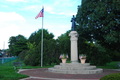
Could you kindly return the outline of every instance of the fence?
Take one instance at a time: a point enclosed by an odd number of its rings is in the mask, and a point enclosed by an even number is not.
[[[12,61],[17,59],[17,57],[9,57],[5,58],[0,58],[0,66],[5,64],[7,65],[5,66],[10,66],[14,64],[10,63]],[[9,64],[6,64],[7,63],[9,62]]]

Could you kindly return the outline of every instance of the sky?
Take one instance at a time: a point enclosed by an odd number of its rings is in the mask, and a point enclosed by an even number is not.
[[[48,30],[49,33],[53,33],[55,37],[53,38],[56,39],[62,34],[66,33],[66,31],[71,30],[71,23],[72,25],[71,21],[70,23],[72,16],[77,14],[77,11],[78,5],[81,5],[81,0],[0,0],[0,49],[6,49],[10,48],[8,46],[9,38],[12,36],[18,36],[19,34],[24,36],[28,39],[33,32],[37,31],[42,28],[42,19],[40,16],[38,19],[34,19],[41,10],[43,5],[44,7],[44,13],[43,24],[43,28]]]

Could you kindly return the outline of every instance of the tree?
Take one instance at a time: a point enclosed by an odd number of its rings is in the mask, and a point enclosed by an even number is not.
[[[53,39],[47,40],[48,39],[44,39],[43,50],[44,48],[43,52],[44,50],[43,54],[44,52],[43,57],[43,63],[44,65],[48,65],[49,64],[50,65],[55,64],[59,64],[60,60],[59,61],[59,56],[60,56],[58,51],[57,50],[58,46],[57,45],[57,41]]]
[[[14,36],[10,37],[9,42],[9,52],[13,54],[12,55],[17,56],[21,53],[19,52],[23,52],[22,51],[27,49],[27,43],[26,45],[27,41],[27,40],[23,35],[19,35],[15,37]]]
[[[116,52],[120,53],[120,23],[120,1],[118,0],[91,0],[93,1],[87,0],[82,0],[82,4],[83,5],[79,6],[77,14],[77,23],[80,25],[77,27],[77,31],[82,35],[83,35],[85,36],[81,36],[85,39],[83,40],[93,41],[93,40],[97,41],[98,44],[102,44],[100,45],[103,46],[109,51],[109,50],[115,52],[113,51],[118,51]],[[108,55],[113,56],[114,56],[114,58],[112,57],[113,60],[115,57],[113,53]],[[118,56],[117,54],[116,58]],[[120,55],[119,56],[120,58]]]
[[[105,41],[110,44],[113,43],[118,43],[119,39],[120,25],[120,16],[118,15],[120,15],[119,11],[120,13],[120,8],[119,6],[120,2],[116,0],[104,0],[104,1],[102,0],[98,1],[100,0],[95,0],[91,1],[87,0],[83,0],[81,7],[79,7],[77,17],[77,22],[79,23],[80,27],[83,27],[89,30],[91,33],[92,34],[94,35],[94,39],[101,41],[101,44],[103,40],[105,43]],[[91,4],[92,2],[92,6]],[[91,36],[90,34],[89,36]]]
[[[94,57],[92,56],[93,54],[97,53],[96,54],[100,53],[100,55],[103,55],[103,53],[105,58],[106,56],[106,60],[103,61],[106,63],[101,63],[98,65],[102,65],[108,63],[106,62],[110,62],[110,57],[108,57],[109,55],[111,56],[109,52],[108,54],[109,49],[111,51],[117,50],[119,53],[119,40],[118,33],[120,32],[120,28],[118,27],[116,27],[116,22],[119,22],[115,20],[118,19],[120,19],[120,17],[116,17],[115,15],[119,16],[119,13],[115,13],[114,12],[115,8],[114,10],[113,7],[117,7],[120,2],[118,2],[114,0],[96,0],[91,0],[93,1],[87,0],[83,0],[82,3],[82,5],[78,7],[78,11],[76,17],[76,19],[78,24],[77,29],[76,29],[79,34],[79,39],[78,41],[80,45],[79,44],[79,49],[81,49],[82,50],[78,52],[81,53],[87,53],[90,57]],[[94,47],[87,45],[89,44],[84,44],[86,43],[87,40],[87,43],[92,43],[93,41],[95,42],[95,46]],[[94,64],[99,63],[99,61],[103,62],[99,59],[97,59],[95,63],[95,60],[91,60]],[[111,35],[111,33],[113,33],[117,35],[113,37],[108,37],[106,36]],[[119,11],[119,8],[116,8],[116,11]],[[113,47],[113,43],[115,47],[117,48]],[[89,51],[88,52],[86,51],[85,50],[85,49]],[[91,56],[88,54],[92,54]],[[92,50],[88,50],[91,49],[92,47]],[[98,46],[99,44],[100,46],[100,47]],[[111,38],[113,39],[108,39]],[[114,15],[112,14],[114,13]],[[115,21],[115,25],[114,23]],[[104,50],[105,48],[105,52]],[[118,5],[115,5],[116,4]],[[115,29],[116,28],[118,29]]]
[[[53,34],[48,32],[47,30],[43,29],[43,65],[48,65],[59,64],[60,60],[59,59],[59,53],[57,49],[58,49],[57,41],[54,39],[53,40],[54,35]],[[31,34],[31,36],[29,38],[29,42],[27,44],[29,49],[26,53],[26,56],[24,57],[24,61],[26,65],[30,65],[35,66],[40,65],[41,61],[41,29],[39,29],[39,30]],[[22,54],[20,55],[21,57],[22,59]]]
[[[70,57],[70,35],[69,37],[70,30],[60,36],[58,38],[58,43],[60,54],[68,54]]]
[[[16,37],[12,36],[9,38],[9,52],[12,54],[14,54],[14,50],[13,46],[14,46],[16,41]]]
[[[35,41],[33,44],[29,42],[28,41],[27,45],[29,49],[29,50],[21,52],[19,56],[21,60],[22,59],[26,65],[30,65],[35,66],[40,65],[40,56],[39,49],[36,48]]]
[[[29,39],[27,40],[31,43],[34,43],[35,41],[36,45],[40,42],[38,41],[41,41],[41,34],[42,30],[40,29],[37,31],[36,31],[30,35]],[[48,32],[47,30],[43,29],[43,39],[47,39],[47,40],[55,38],[54,37],[54,35],[53,34]]]

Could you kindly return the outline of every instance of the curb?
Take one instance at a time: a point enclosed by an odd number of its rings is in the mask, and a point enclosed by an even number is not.
[[[42,77],[38,76],[34,77],[32,74],[31,76],[26,78],[20,79],[20,80],[99,80],[99,78],[90,79],[92,78],[88,79],[83,78],[83,79],[82,78],[81,76],[81,79],[73,79],[75,78],[69,79],[71,78],[67,79],[62,79],[58,77],[54,78],[55,77],[50,78],[52,77],[44,77],[40,76]],[[26,71],[27,73],[27,70],[35,70],[33,69],[19,69],[18,73],[23,72],[21,71]],[[107,70],[120,71],[120,69],[105,69]]]
[[[33,80],[36,79],[34,80],[38,79],[39,80],[39,79],[52,80],[100,80],[98,79],[64,79],[52,78],[45,78],[39,77],[35,77],[29,76],[31,77],[20,79],[21,80],[25,80],[29,79]]]

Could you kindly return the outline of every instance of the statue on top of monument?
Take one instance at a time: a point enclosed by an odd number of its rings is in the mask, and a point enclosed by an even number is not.
[[[72,24],[71,31],[75,31],[76,24],[75,23],[76,19],[73,14],[73,18],[71,20]]]

